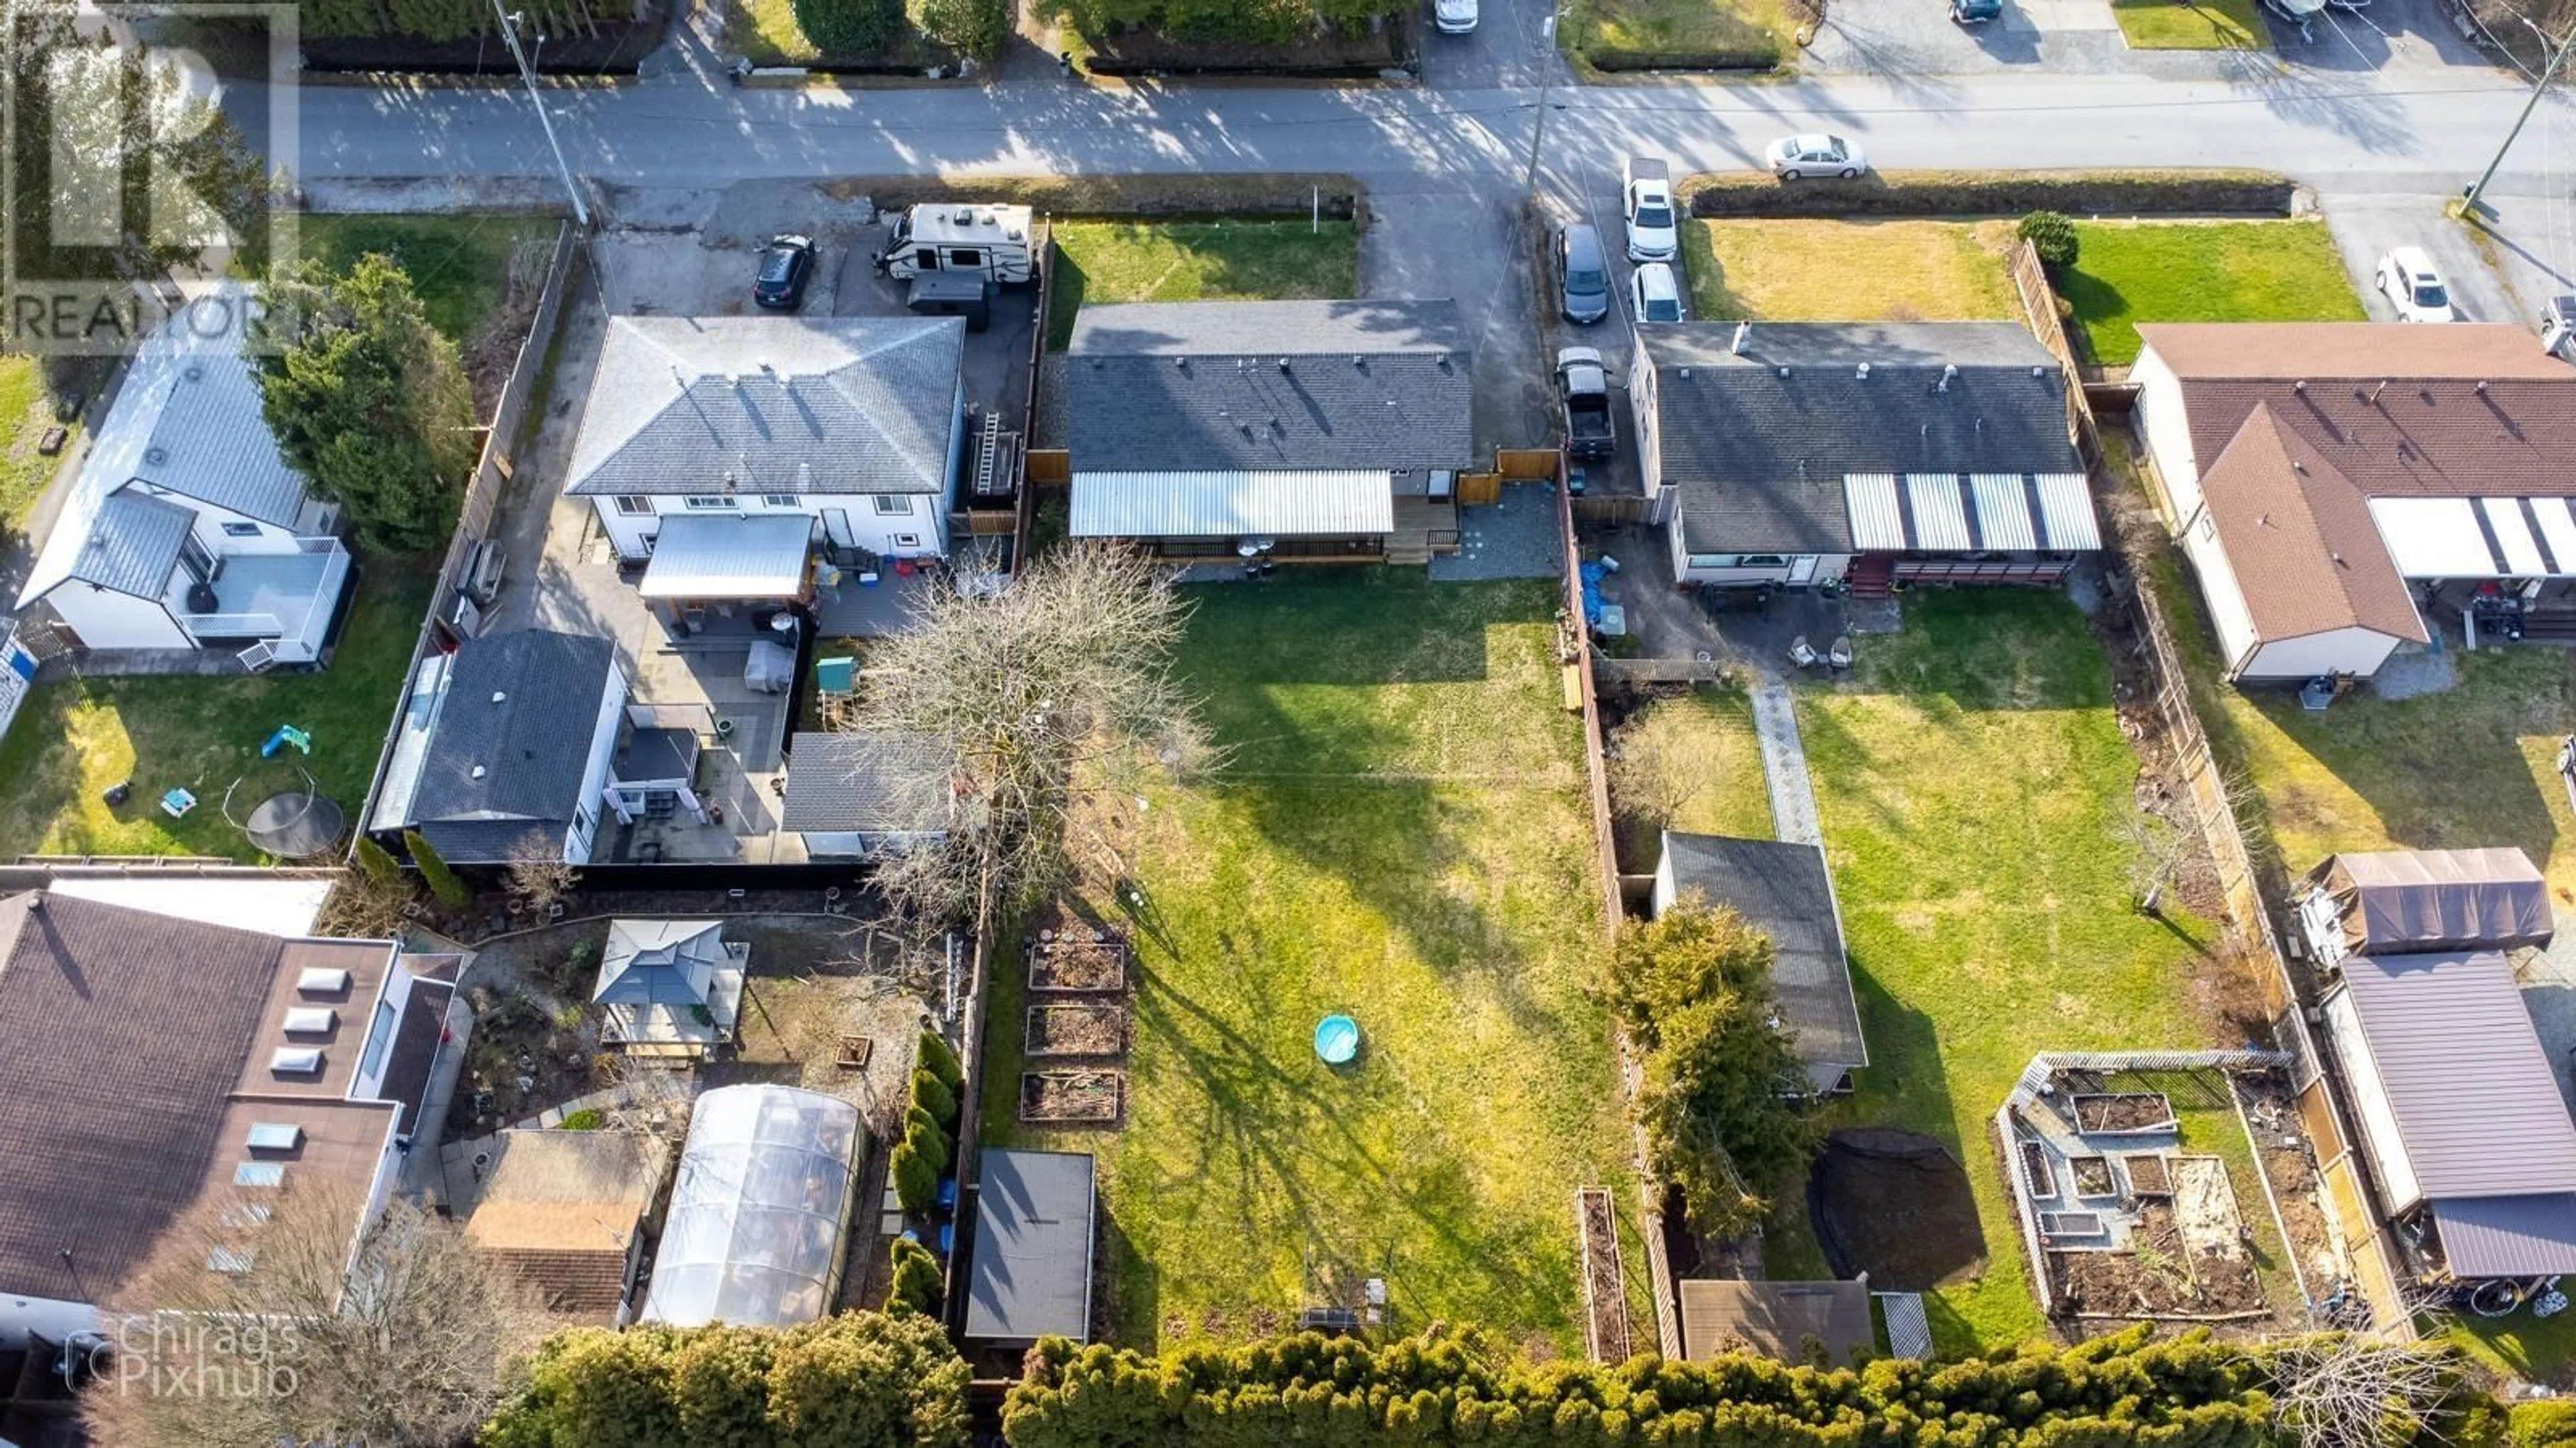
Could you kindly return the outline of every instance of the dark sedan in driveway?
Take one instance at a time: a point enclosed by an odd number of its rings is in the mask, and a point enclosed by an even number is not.
[[[754,303],[763,308],[792,311],[801,306],[808,283],[815,268],[817,256],[813,239],[800,235],[778,235],[763,249],[753,293]]]

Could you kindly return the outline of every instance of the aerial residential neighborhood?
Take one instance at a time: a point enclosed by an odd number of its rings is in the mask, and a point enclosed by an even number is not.
[[[2576,717],[2576,5],[2547,0],[1401,0],[1211,11],[1161,0],[664,0],[524,9],[407,5],[32,6],[7,28],[0,323],[0,1445],[1120,1447],[1196,1443],[1912,1443],[2541,1448],[2576,1442]]]

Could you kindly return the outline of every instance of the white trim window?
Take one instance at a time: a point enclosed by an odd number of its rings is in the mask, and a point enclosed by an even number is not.
[[[227,521],[221,525],[224,536],[239,538],[253,538],[261,536],[262,530],[259,524],[251,522]]]
[[[652,516],[656,511],[652,497],[640,495],[617,495],[614,500],[616,512],[622,516]]]
[[[762,505],[767,508],[793,511],[801,508],[801,499],[798,494],[762,494]]]
[[[909,516],[912,511],[910,497],[903,495],[872,495],[873,512],[880,516]]]
[[[684,507],[691,511],[724,511],[737,509],[738,504],[734,497],[727,495],[690,495],[684,497]]]

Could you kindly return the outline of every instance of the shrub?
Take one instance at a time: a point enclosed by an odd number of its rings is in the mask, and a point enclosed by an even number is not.
[[[825,1442],[851,1448],[965,1448],[968,1370],[932,1316],[855,1312],[784,1330],[715,1325],[699,1328],[570,1329],[544,1341],[529,1361],[524,1386],[484,1428],[478,1440],[485,1448],[674,1448],[703,1444],[751,1445]]]
[[[2076,215],[2099,215],[2286,216],[2297,188],[2286,176],[2257,170],[2179,169],[2022,171],[1915,170],[1877,172],[1850,180],[1823,178],[1785,186],[1767,172],[1726,172],[1686,177],[1678,189],[1693,216],[1732,217],[1893,215],[1914,216],[2015,216],[2041,209]]]
[[[2073,266],[2078,259],[2080,243],[2075,223],[2063,213],[2051,210],[2035,210],[2022,217],[2016,228],[2017,237],[2031,245],[2040,262],[2053,270]]]
[[[385,849],[371,837],[362,835],[357,838],[354,854],[356,863],[363,874],[372,882],[380,887],[391,889],[401,887],[400,866]]]
[[[906,20],[901,0],[797,0],[794,6],[797,20],[809,39],[827,59],[865,56],[883,49],[900,34]]]
[[[924,0],[921,16],[922,31],[933,40],[974,58],[988,60],[997,55],[1010,27],[1010,0]]]
[[[471,893],[436,850],[417,830],[404,833],[405,846],[421,876],[434,898],[450,908],[461,908],[470,902]]]
[[[568,1131],[596,1131],[604,1125],[605,1119],[603,1112],[596,1108],[581,1108],[565,1115],[560,1122],[560,1129]]]
[[[925,1214],[931,1209],[936,1196],[938,1169],[920,1154],[912,1140],[908,1138],[895,1147],[889,1157],[889,1175],[900,1205],[905,1212],[916,1216]]]
[[[918,1048],[918,1067],[928,1071],[949,1087],[953,1093],[962,1091],[964,1082],[962,1064],[954,1050],[934,1032],[924,1031],[920,1034]]]
[[[943,1292],[943,1280],[937,1260],[927,1248],[914,1240],[899,1237],[892,1240],[890,1280],[885,1310],[891,1312],[907,1311],[936,1316]]]
[[[917,1106],[908,1110],[905,1143],[912,1145],[917,1154],[929,1162],[934,1172],[944,1171],[951,1159],[947,1135],[926,1111]]]
[[[2562,1448],[2566,1445],[2576,1445],[2576,1399],[2562,1398],[2516,1404],[2510,1411],[2509,1424],[2511,1441],[2518,1448]]]
[[[1783,56],[1775,44],[1733,51],[1677,52],[1632,50],[1597,45],[1584,47],[1583,56],[1597,70],[1612,73],[1655,71],[1721,71],[1740,70],[1765,71],[1778,69]]]
[[[927,1112],[940,1126],[947,1127],[955,1122],[959,1107],[958,1096],[950,1087],[926,1069],[917,1068],[912,1076],[911,1105]]]

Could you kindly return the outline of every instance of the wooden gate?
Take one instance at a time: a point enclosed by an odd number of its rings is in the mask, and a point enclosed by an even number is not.
[[[1457,480],[1456,502],[1462,506],[1492,505],[1499,501],[1502,474],[1498,472],[1470,472],[1459,474]]]
[[[1031,448],[1024,455],[1024,477],[1030,485],[1044,487],[1059,487],[1069,484],[1071,472],[1069,452],[1061,449],[1039,449]]]
[[[1513,481],[1554,481],[1559,477],[1562,454],[1554,449],[1497,449],[1496,456],[1497,471],[1502,479]]]

